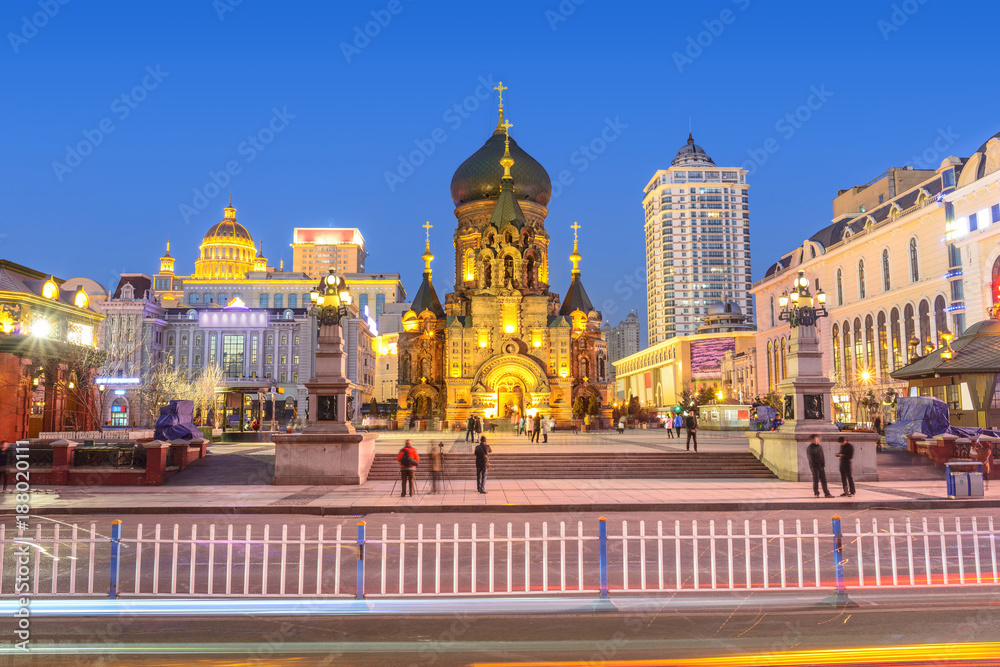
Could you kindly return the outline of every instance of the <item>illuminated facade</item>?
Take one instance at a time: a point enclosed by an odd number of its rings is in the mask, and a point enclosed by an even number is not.
[[[942,345],[944,334],[961,335],[967,326],[987,318],[987,309],[1000,299],[1000,168],[1000,138],[992,137],[968,158],[946,157],[936,170],[891,169],[867,184],[839,192],[834,202],[835,220],[779,259],[753,288],[758,314],[758,387],[774,388],[784,376],[789,329],[779,318],[778,298],[799,269],[825,289],[830,317],[821,319],[818,329],[824,354],[824,372],[838,384],[834,389],[836,416],[847,422],[858,418],[858,397],[869,388],[905,390],[905,384],[891,380],[889,374]],[[947,388],[942,385],[936,395],[947,401]]]
[[[99,362],[96,336],[103,316],[92,308],[91,299],[97,296],[80,285],[71,286],[62,280],[6,260],[0,260],[0,401],[0,439],[8,441],[36,437],[41,432],[91,430],[97,427],[101,412],[100,393],[95,383]]]
[[[317,280],[328,273],[329,268],[333,268],[338,274],[357,273],[364,273],[366,256],[365,241],[359,229],[353,228],[295,228],[293,234],[293,271],[306,274]]]
[[[749,213],[749,186],[746,182],[746,171],[736,167],[718,167],[689,134],[688,142],[678,150],[670,168],[656,172],[644,188],[643,203],[645,222],[648,325],[648,343],[653,345],[675,336],[694,334],[702,317],[716,301],[735,302],[752,321],[754,313],[750,296],[751,268]]]
[[[425,251],[423,280],[402,320],[403,332],[399,337],[399,416],[464,421],[470,413],[502,418],[534,411],[568,423],[577,396],[589,403],[591,396],[604,412],[609,409],[607,348],[600,331],[602,316],[592,305],[583,286],[579,266],[582,257],[574,246],[571,284],[564,300],[550,290],[549,235],[544,226],[552,188],[544,168],[509,138],[501,104],[499,124],[484,146],[458,168],[450,186],[458,224],[454,234],[456,289],[441,303],[433,286],[429,235]]]

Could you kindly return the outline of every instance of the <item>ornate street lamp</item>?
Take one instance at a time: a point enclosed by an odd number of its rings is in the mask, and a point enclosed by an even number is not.
[[[318,286],[310,292],[312,304],[310,313],[317,318],[319,325],[331,326],[340,324],[340,320],[348,315],[348,307],[351,303],[351,297],[343,276],[338,276],[331,267],[328,275],[322,278]]]
[[[810,292],[808,279],[804,275],[804,271],[800,270],[794,281],[791,292],[786,291],[778,298],[781,309],[779,320],[788,321],[791,328],[795,328],[799,326],[814,326],[819,318],[828,316],[828,312],[825,307],[826,295],[819,287],[817,278],[815,296]]]

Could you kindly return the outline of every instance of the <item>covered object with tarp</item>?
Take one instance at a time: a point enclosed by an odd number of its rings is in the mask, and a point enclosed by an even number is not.
[[[917,397],[899,397],[896,411],[898,420],[885,428],[885,442],[888,447],[906,448],[906,437],[914,433],[921,433],[929,437],[948,432],[950,426],[948,405],[935,397],[919,396]]]

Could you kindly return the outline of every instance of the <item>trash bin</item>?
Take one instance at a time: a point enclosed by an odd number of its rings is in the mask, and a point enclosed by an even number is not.
[[[984,497],[984,480],[982,464],[978,462],[958,461],[948,461],[946,465],[946,472],[947,494],[949,499],[976,497]],[[953,471],[953,467],[958,469]]]

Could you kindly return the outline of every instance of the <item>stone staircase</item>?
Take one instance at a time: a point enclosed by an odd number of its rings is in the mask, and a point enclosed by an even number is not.
[[[775,479],[773,473],[749,452],[689,453],[685,452],[595,453],[558,452],[548,453],[510,453],[494,452],[491,456],[490,479],[717,479],[748,478]],[[448,453],[445,458],[444,474],[447,479],[475,479],[475,458],[473,453]],[[399,467],[395,454],[381,453],[376,455],[367,479],[385,481],[399,479]],[[429,477],[429,462],[422,460],[416,476],[419,480]],[[417,450],[423,458],[425,452]]]

